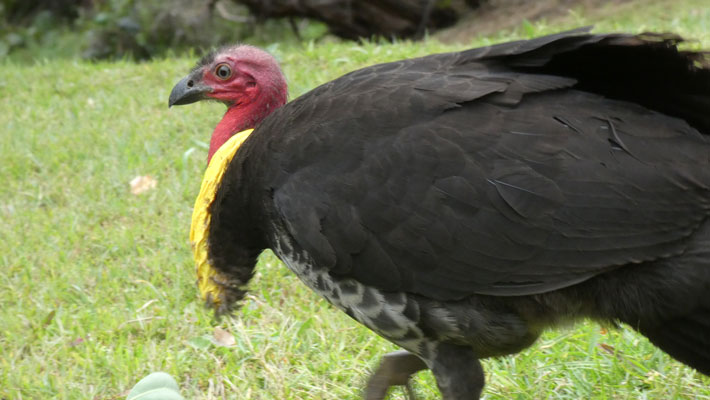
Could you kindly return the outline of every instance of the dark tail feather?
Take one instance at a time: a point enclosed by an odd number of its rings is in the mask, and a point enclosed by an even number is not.
[[[662,324],[650,328],[641,326],[638,330],[647,337],[654,344],[676,359],[706,375],[710,376],[710,301],[706,301],[705,304],[685,316],[666,321]]]

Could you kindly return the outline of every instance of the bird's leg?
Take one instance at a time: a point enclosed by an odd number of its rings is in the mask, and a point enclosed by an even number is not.
[[[479,399],[484,386],[485,380],[484,373],[480,362],[474,352],[469,348],[449,344],[439,343],[435,349],[434,356],[432,359],[431,368],[436,380],[440,391],[444,400],[470,400]]]
[[[411,383],[411,379],[405,383],[405,396],[406,400],[416,400],[416,399]]]
[[[389,388],[396,385],[405,385],[409,397],[413,400],[413,393],[409,381],[410,377],[415,373],[429,367],[417,356],[404,350],[387,353],[383,358],[378,368],[369,379],[365,392],[365,400],[383,400],[385,397]]]

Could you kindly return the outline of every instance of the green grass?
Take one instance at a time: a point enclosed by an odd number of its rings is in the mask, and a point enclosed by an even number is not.
[[[176,377],[186,399],[357,399],[366,376],[382,354],[395,348],[354,322],[308,290],[269,252],[262,257],[245,306],[235,317],[216,322],[197,300],[187,234],[191,210],[205,163],[205,142],[224,109],[220,104],[201,104],[169,110],[166,101],[172,85],[189,70],[194,60],[181,58],[141,64],[43,61],[28,65],[5,62],[0,68],[0,253],[0,399],[118,399],[146,374],[160,369]],[[583,324],[546,333],[536,345],[518,355],[484,362],[488,383],[485,393],[487,399],[710,399],[710,380],[674,361],[627,328],[603,332],[596,324]],[[294,97],[317,85],[362,65],[460,48],[430,40],[422,43],[373,44],[327,43],[272,48],[281,59]],[[626,9],[598,25],[598,31],[672,30],[700,40],[695,46],[710,47],[710,12],[703,1],[664,1]],[[595,22],[574,14],[562,24],[526,24],[515,31],[471,41],[470,46],[531,36]],[[149,174],[158,180],[156,189],[140,196],[131,195],[128,183],[134,176]],[[430,373],[422,373],[415,384],[421,399],[438,397]],[[216,325],[234,334],[234,346],[218,346],[210,339]],[[402,390],[391,397],[401,398]]]

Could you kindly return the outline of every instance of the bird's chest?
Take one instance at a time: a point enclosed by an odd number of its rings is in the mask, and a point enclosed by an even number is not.
[[[279,234],[276,238],[273,250],[289,269],[295,273],[304,284],[323,297],[335,306],[345,312],[351,317],[387,339],[396,343],[405,348],[411,349],[418,348],[424,340],[424,333],[418,325],[421,316],[419,305],[411,298],[404,293],[398,292],[384,292],[376,288],[364,285],[351,278],[342,278],[333,276],[325,269],[313,264],[312,258],[304,251],[299,249],[286,234]]]

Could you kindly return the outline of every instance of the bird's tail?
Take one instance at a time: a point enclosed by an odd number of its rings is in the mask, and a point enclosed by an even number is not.
[[[676,359],[690,366],[703,374],[710,376],[710,293],[708,293],[698,306],[685,315],[668,320],[651,328],[640,326],[638,330],[654,344]]]

